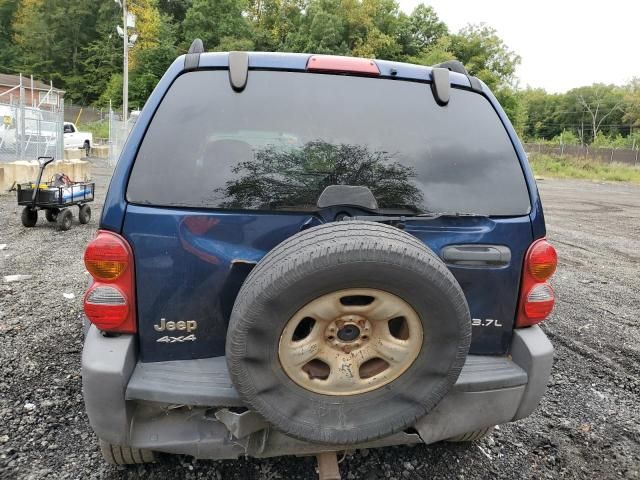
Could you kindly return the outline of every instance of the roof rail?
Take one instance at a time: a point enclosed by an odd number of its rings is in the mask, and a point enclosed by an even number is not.
[[[482,92],[482,86],[480,80],[476,77],[469,74],[469,73],[461,62],[457,60],[450,60],[438,64],[433,66],[433,68],[443,68],[448,70],[452,72],[459,73],[465,75],[468,79],[472,90],[479,93]]]
[[[198,68],[201,53],[204,53],[204,48],[202,39],[196,38],[192,43],[185,58],[184,65],[185,70],[193,70]]]

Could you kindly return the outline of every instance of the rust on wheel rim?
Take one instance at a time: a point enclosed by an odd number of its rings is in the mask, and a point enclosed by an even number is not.
[[[301,308],[286,324],[279,341],[278,354],[281,366],[290,379],[301,387],[319,394],[344,396],[359,394],[377,389],[398,378],[413,364],[421,349],[423,341],[423,328],[417,313],[409,304],[395,295],[381,290],[360,288],[342,290],[321,296]]]

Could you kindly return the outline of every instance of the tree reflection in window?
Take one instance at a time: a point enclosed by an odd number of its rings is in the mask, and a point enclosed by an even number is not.
[[[422,192],[410,182],[415,176],[414,169],[393,160],[393,155],[383,151],[371,151],[362,145],[334,144],[323,141],[312,141],[299,148],[284,150],[280,147],[270,146],[256,152],[255,157],[251,160],[241,162],[231,169],[238,178],[226,182],[225,186],[215,191],[225,199],[220,206],[226,208],[273,210],[307,210],[315,208],[318,197],[328,185],[341,185],[364,186],[371,190],[381,209],[407,209],[418,212],[422,210]]]

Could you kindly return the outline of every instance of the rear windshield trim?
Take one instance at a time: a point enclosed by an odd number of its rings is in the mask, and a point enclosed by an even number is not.
[[[173,88],[182,78],[209,72],[228,71],[226,67],[206,67],[195,71],[183,72],[175,78],[148,125],[127,179],[127,187],[126,198],[129,203],[144,206],[156,206],[166,208],[190,208],[224,212],[255,212],[284,213],[288,212],[297,213],[313,213],[314,209],[309,205],[304,208],[299,207],[294,209],[242,207],[238,206],[195,205],[191,203],[160,203],[153,201],[141,201],[139,196],[131,195],[131,182],[134,178],[136,167],[140,165],[140,156],[149,135],[149,131],[154,128],[154,124]],[[519,156],[515,141],[509,133],[509,131],[498,110],[489,97],[483,92],[478,92],[467,86],[452,84],[452,90],[469,94],[479,94],[490,106],[494,116],[499,121],[503,137],[507,137],[511,155],[518,164],[519,178],[522,184],[526,189],[526,204],[522,203],[522,209],[516,212],[476,211],[465,209],[460,213],[475,213],[497,218],[505,217],[505,218],[529,215],[532,208],[532,201],[529,186],[525,180],[525,169]],[[296,69],[250,67],[249,70],[255,73],[260,72],[272,72],[277,74],[291,72],[298,75],[305,74],[314,74],[309,77],[336,77],[362,79],[369,81],[378,80],[393,80],[409,84],[431,85],[430,79],[422,79],[391,76],[383,76],[375,77],[327,72],[312,72]],[[425,89],[424,94],[432,97],[430,90]],[[249,78],[248,85],[256,82]],[[247,91],[235,95],[248,95]],[[452,98],[451,105],[459,99]],[[428,211],[438,211],[443,210],[436,208]],[[231,89],[227,80],[227,90]]]

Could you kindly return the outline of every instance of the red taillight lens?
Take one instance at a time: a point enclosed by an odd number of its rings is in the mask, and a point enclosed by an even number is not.
[[[84,300],[84,310],[89,320],[101,330],[110,332],[129,333],[136,333],[134,281],[133,256],[132,250],[124,238],[112,232],[104,231],[99,231],[96,237],[87,247],[84,258],[86,267],[93,278],[94,282],[86,293]]]
[[[547,318],[553,309],[555,298],[554,291],[546,281],[553,275],[557,266],[557,254],[555,249],[546,239],[540,239],[532,244],[525,256],[518,313],[516,321],[516,327],[524,327],[536,324]]]
[[[555,299],[554,292],[550,285],[545,283],[537,284],[528,291],[524,307],[524,311],[528,319],[543,320],[550,314],[553,308]]]

